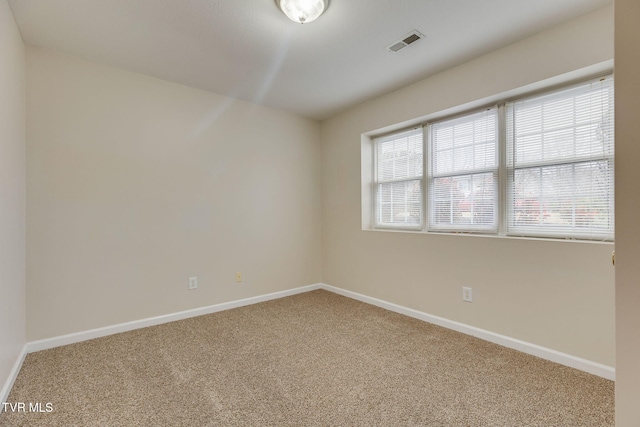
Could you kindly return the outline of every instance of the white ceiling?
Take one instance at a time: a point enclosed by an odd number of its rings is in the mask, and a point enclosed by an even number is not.
[[[315,119],[324,119],[350,106],[392,90],[516,41],[560,22],[610,4],[613,0],[332,0],[328,11],[315,22],[303,25],[293,23],[282,14],[273,0],[8,0],[26,43],[56,50],[91,60],[240,99],[289,111]],[[394,54],[384,48],[414,29],[426,34],[426,38]]]

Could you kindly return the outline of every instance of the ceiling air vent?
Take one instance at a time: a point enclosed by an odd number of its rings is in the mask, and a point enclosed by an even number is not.
[[[387,50],[394,53],[426,37],[421,33],[415,30],[405,35],[402,39],[401,39],[392,43],[386,47]]]

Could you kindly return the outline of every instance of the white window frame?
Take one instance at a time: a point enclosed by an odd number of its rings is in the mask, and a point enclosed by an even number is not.
[[[429,233],[480,234],[499,236],[563,239],[587,241],[613,241],[613,219],[611,232],[600,233],[592,232],[582,234],[578,233],[560,233],[521,231],[507,225],[513,209],[512,202],[513,168],[509,166],[507,156],[509,151],[507,137],[507,104],[511,102],[555,92],[603,79],[612,80],[614,76],[610,73],[606,74],[572,83],[549,88],[512,99],[504,99],[481,108],[477,108],[452,116],[443,116],[403,129],[378,135],[370,138],[371,159],[371,190],[370,195],[371,229],[410,231]],[[430,133],[429,126],[433,123],[474,114],[492,108],[497,108],[498,125],[497,172],[492,166],[491,171],[497,175],[497,204],[494,215],[498,226],[485,228],[476,226],[468,227],[464,225],[452,227],[433,227],[431,223],[431,210],[429,193],[432,191],[433,179],[441,176],[432,174]],[[379,184],[392,182],[378,180],[377,144],[381,139],[411,131],[422,128],[422,175],[419,179],[421,203],[419,224],[406,224],[380,223],[377,210]],[[601,161],[607,161],[613,175],[615,152]],[[614,185],[610,187],[612,219],[613,209]],[[415,181],[417,177],[391,181],[397,182]],[[481,173],[475,171],[460,173],[466,175]]]
[[[507,128],[505,133],[507,154],[507,183],[506,202],[507,214],[505,219],[506,235],[514,236],[543,237],[567,239],[601,240],[608,241],[613,240],[614,234],[614,186],[613,182],[615,150],[612,143],[609,152],[604,153],[607,149],[607,144],[603,142],[603,152],[596,155],[576,155],[572,157],[557,157],[547,160],[529,161],[519,165],[515,165],[515,140],[514,130]],[[609,182],[608,202],[610,229],[587,228],[583,231],[576,226],[575,211],[575,205],[573,211],[572,225],[568,226],[557,225],[517,226],[515,222],[515,173],[520,170],[550,168],[561,166],[571,167],[574,171],[576,166],[596,162],[607,163]],[[546,96],[560,95],[563,91],[569,93],[591,86],[595,87],[599,84],[611,85],[610,91],[613,96],[613,80],[611,76],[607,76],[569,85],[553,90],[546,91],[527,97],[521,97],[505,106],[505,115],[512,115],[515,102],[537,101]],[[505,118],[505,126],[512,125],[513,117]],[[613,117],[611,117],[609,132],[613,132]],[[571,196],[577,196],[579,192],[573,192]],[[575,130],[576,126],[575,122],[571,129]]]
[[[493,234],[497,233],[500,222],[500,179],[501,174],[500,167],[500,111],[498,105],[478,110],[469,111],[462,114],[435,121],[429,122],[425,127],[427,136],[425,149],[428,157],[425,161],[428,165],[428,176],[427,219],[427,230],[436,232],[488,233]],[[444,122],[458,121],[475,116],[479,116],[489,111],[495,111],[496,120],[495,131],[496,136],[495,159],[495,165],[490,167],[453,171],[449,173],[440,173],[436,172],[433,137],[433,127]],[[493,195],[494,199],[492,208],[494,221],[491,225],[465,224],[454,224],[440,225],[435,222],[435,204],[433,199],[435,191],[435,180],[443,178],[455,178],[489,173],[493,175],[494,183]]]
[[[372,140],[373,175],[372,186],[372,217],[373,227],[377,229],[393,229],[419,231],[423,229],[425,220],[424,199],[425,195],[424,184],[425,169],[424,160],[425,160],[424,151],[425,146],[422,126],[415,126],[410,128],[382,135],[377,137]],[[379,162],[378,155],[378,144],[386,142],[392,139],[408,133],[420,133],[422,136],[422,174],[419,176],[387,180],[380,179],[378,171],[378,166]],[[417,181],[420,189],[419,223],[415,224],[408,223],[404,224],[396,223],[387,223],[379,221],[379,190],[381,185],[386,184],[392,184],[407,183]]]

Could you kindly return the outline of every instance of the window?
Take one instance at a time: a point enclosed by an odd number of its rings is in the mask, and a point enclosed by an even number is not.
[[[422,128],[412,130],[376,139],[375,148],[375,158],[377,162],[375,184],[376,191],[375,202],[375,211],[376,225],[380,227],[391,227],[420,228],[422,224],[422,210],[423,200],[422,193],[423,159],[423,143]]]
[[[613,86],[611,80],[603,80],[513,102],[507,104],[507,133],[508,201],[507,232],[511,234],[593,238],[612,238],[614,233],[613,198],[613,154],[614,150],[613,119]]]
[[[497,108],[492,108],[484,111],[428,125],[430,165],[429,171],[429,230],[466,230],[497,231],[498,223],[498,129]]]
[[[614,186],[613,77],[608,77],[502,103],[493,107],[423,124],[422,126],[373,139],[373,227],[389,228],[444,232],[488,233],[521,236],[611,240],[614,234]]]

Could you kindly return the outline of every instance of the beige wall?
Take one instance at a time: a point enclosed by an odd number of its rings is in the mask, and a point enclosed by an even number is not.
[[[616,425],[620,427],[640,427],[640,321],[640,169],[638,165],[640,158],[640,75],[640,28],[637,24],[640,20],[640,3],[636,0],[615,0],[615,7],[616,125],[616,368]]]
[[[609,260],[613,244],[505,238],[367,231],[361,230],[361,134],[504,93],[587,67],[593,71],[610,65],[613,57],[613,8],[608,7],[563,24],[387,95],[362,104],[324,122],[322,127],[323,207],[323,282],[333,285],[611,366],[614,362],[614,271]],[[461,286],[473,286],[474,300],[472,304],[461,302]]]
[[[320,158],[319,123],[300,117],[29,46],[27,53],[27,283],[27,339],[35,340],[194,308],[321,282]],[[199,290],[187,290],[189,276],[198,276]],[[244,272],[243,284],[234,283],[236,270]]]
[[[25,76],[25,48],[11,12],[6,0],[0,0],[0,389],[5,384],[16,361],[25,344]]]

